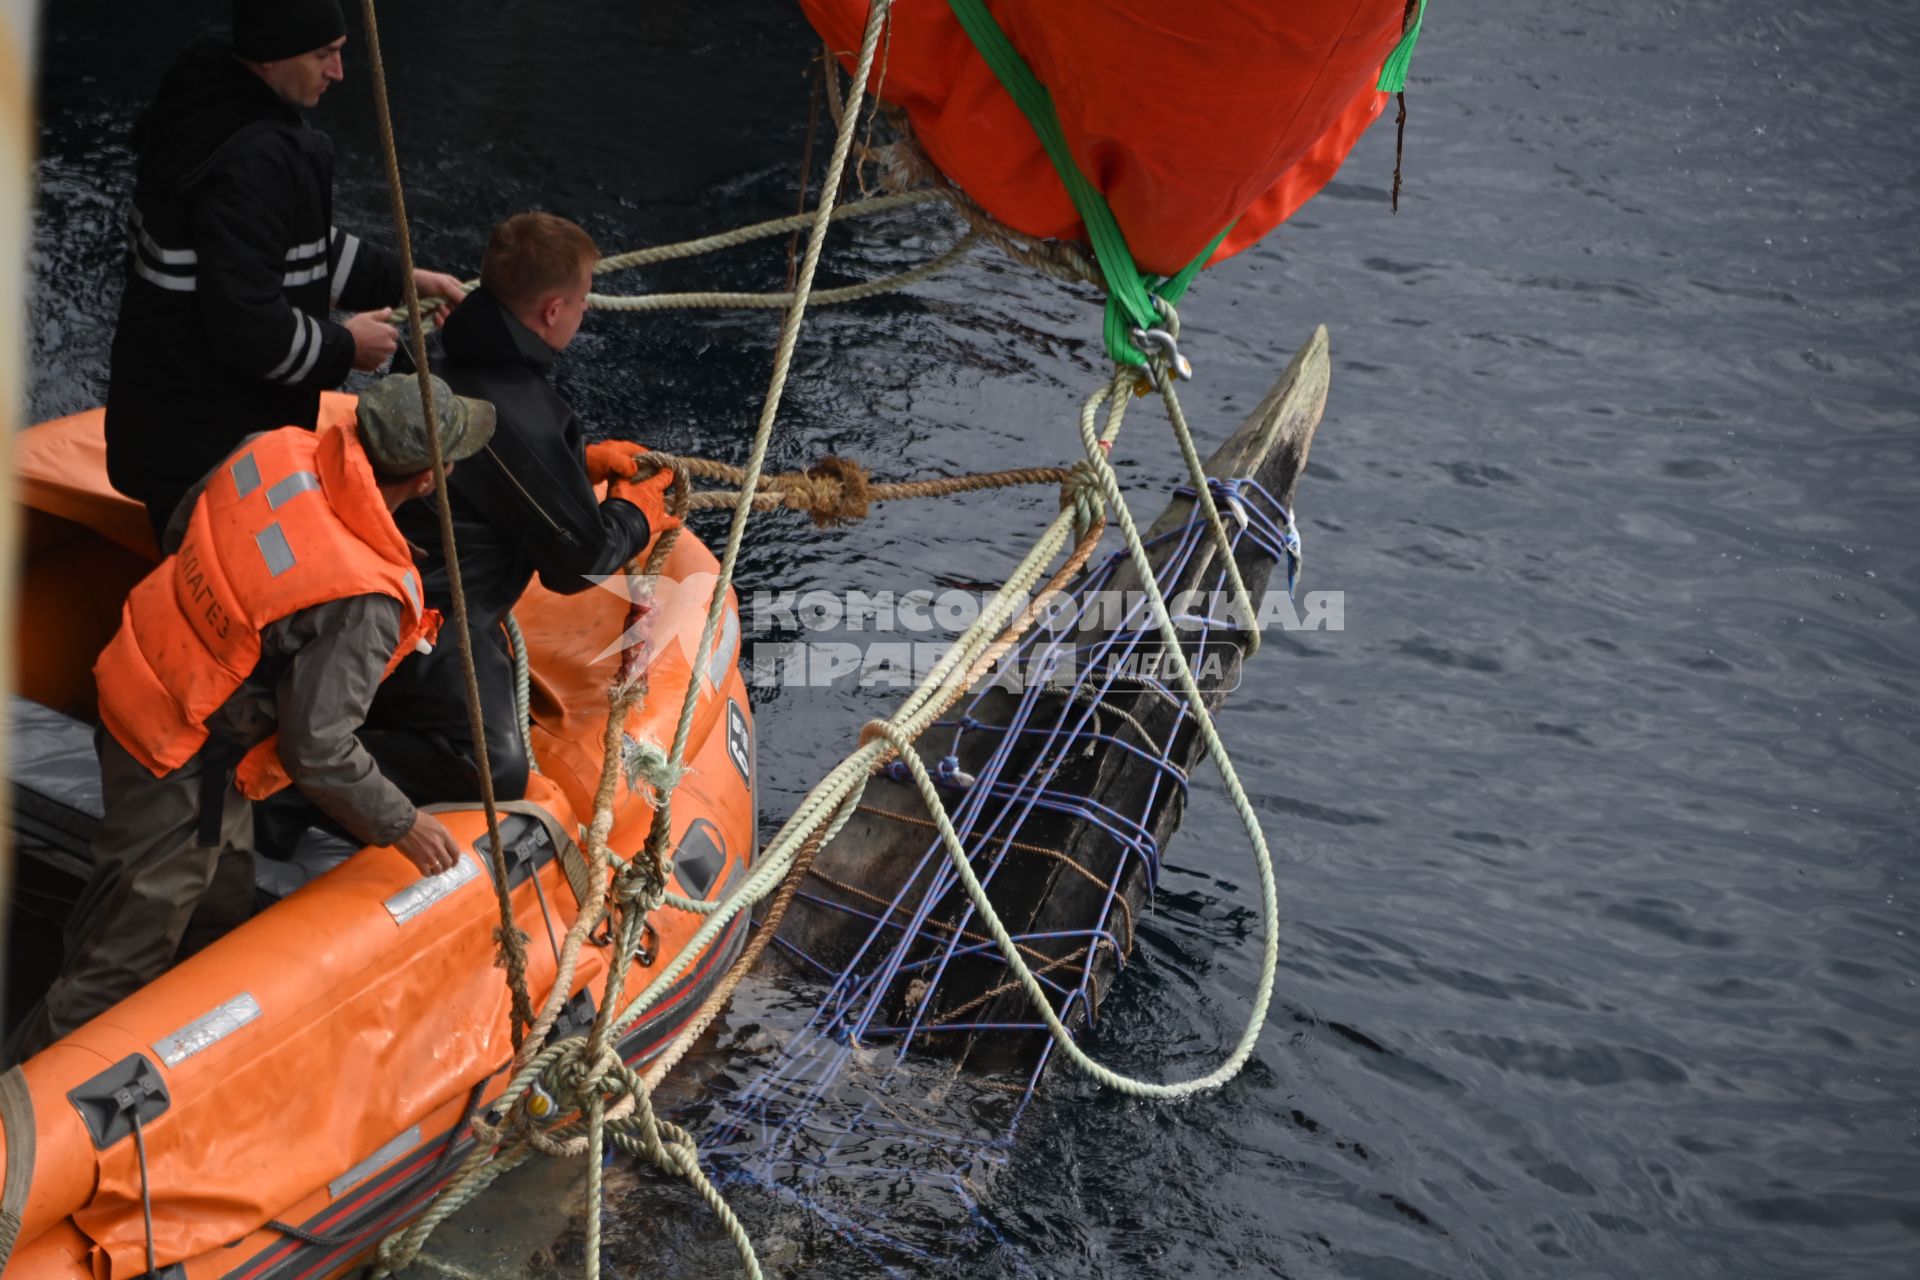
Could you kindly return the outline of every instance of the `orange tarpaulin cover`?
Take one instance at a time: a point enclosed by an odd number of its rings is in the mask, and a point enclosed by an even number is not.
[[[1407,20],[1408,0],[1296,0],[1288,4],[1249,0],[1047,0],[1043,4],[989,0],[991,13],[1052,97],[1075,162],[1109,203],[1141,269],[1169,276],[1186,265],[1226,226],[1240,219],[1215,256],[1216,261],[1252,244],[1320,190],[1386,102],[1374,85]],[[910,0],[895,6],[870,88],[908,111],[918,138],[944,173],[1003,223],[1031,236],[1084,240],[1079,216],[1028,122],[974,47],[944,0]],[[850,71],[867,18],[867,0],[800,0],[811,22]]]

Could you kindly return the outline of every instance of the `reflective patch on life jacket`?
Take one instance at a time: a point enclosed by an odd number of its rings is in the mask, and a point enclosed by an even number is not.
[[[258,488],[261,482],[261,477],[258,464],[251,452],[242,455],[231,464],[230,473],[234,481],[238,497],[245,498]]]
[[[319,490],[322,485],[317,474],[309,471],[298,471],[285,476],[268,489],[267,496],[269,507],[276,510],[299,494]]]
[[[270,576],[276,578],[293,567],[297,560],[278,521],[268,525],[255,536],[256,543],[266,563]]]

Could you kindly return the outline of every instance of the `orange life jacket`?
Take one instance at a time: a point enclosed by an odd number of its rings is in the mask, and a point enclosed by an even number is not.
[[[124,748],[159,777],[181,767],[209,738],[206,721],[252,674],[261,657],[261,630],[299,610],[358,595],[385,594],[402,604],[403,620],[387,674],[409,653],[436,640],[441,616],[425,607],[409,549],[382,500],[371,464],[357,438],[353,401],[329,403],[316,432],[288,426],[249,441],[217,468],[197,500],[182,545],[132,590],[123,609],[121,626],[94,666],[102,722]],[[252,747],[239,766],[235,781],[243,793],[257,800],[289,785],[277,751],[277,735]]]

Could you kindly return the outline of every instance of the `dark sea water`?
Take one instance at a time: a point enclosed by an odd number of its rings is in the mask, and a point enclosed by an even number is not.
[[[1221,720],[1278,856],[1285,919],[1278,1004],[1246,1074],[1222,1092],[1172,1107],[1121,1101],[1056,1072],[982,1200],[991,1229],[966,1269],[992,1275],[1472,1277],[1904,1277],[1920,1274],[1920,925],[1913,880],[1920,818],[1920,469],[1920,8],[1907,1],[1509,4],[1440,0],[1413,64],[1402,211],[1391,216],[1392,120],[1375,129],[1324,194],[1257,249],[1208,274],[1182,313],[1200,377],[1184,397],[1205,444],[1229,433],[1315,323],[1332,328],[1334,391],[1300,496],[1309,588],[1345,592],[1345,630],[1274,635]],[[386,5],[386,43],[421,258],[470,273],[493,220],[533,204],[575,216],[610,249],[684,237],[792,210],[813,41],[794,7],[776,1],[536,4]],[[1071,459],[1078,402],[1101,375],[1096,306],[985,254],[908,297],[814,318],[804,341],[771,465],[842,451],[892,477]],[[36,286],[29,337],[37,418],[98,403],[119,284],[129,122],[203,5],[68,0],[46,12]],[[1237,1035],[1257,973],[1258,919],[1250,855],[1209,772],[1092,1049],[1110,1063],[1159,1079],[1206,1071]],[[563,363],[562,388],[599,430],[734,459],[744,456],[776,332],[769,315],[596,318]],[[882,511],[866,524],[823,534],[791,515],[759,524],[739,573],[743,589],[899,590],[1004,573],[1054,500],[1034,494]],[[759,702],[767,830],[886,702],[850,687],[775,691]],[[699,1276],[730,1266],[730,1250],[690,1195],[640,1178],[616,1205],[617,1274]],[[340,220],[377,231],[386,217],[363,61],[315,114],[340,145]],[[528,1177],[444,1247],[520,1257],[561,1230],[542,1208],[578,1170]],[[792,1208],[749,1196],[742,1208],[780,1274],[872,1272]],[[838,281],[918,260],[948,240],[940,216],[914,213],[834,238],[827,275]],[[1157,511],[1180,463],[1145,403],[1119,453],[1141,514]],[[635,280],[647,289],[778,286],[780,246]],[[796,1018],[804,995],[761,987],[701,1071],[716,1072]]]

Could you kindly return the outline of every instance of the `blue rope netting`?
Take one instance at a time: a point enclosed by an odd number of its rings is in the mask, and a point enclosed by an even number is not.
[[[1040,1019],[929,1018],[957,963],[995,966],[1003,979],[1011,977],[994,943],[979,932],[937,835],[931,833],[918,861],[887,905],[868,908],[803,888],[795,899],[857,919],[868,931],[850,959],[836,966],[777,936],[773,944],[828,984],[809,1020],[759,1072],[723,1099],[701,1146],[729,1183],[749,1182],[803,1208],[886,1269],[903,1260],[954,1261],[884,1229],[873,1214],[907,1184],[920,1207],[942,1192],[965,1222],[999,1240],[974,1191],[981,1175],[1007,1160],[1014,1132],[1055,1049]],[[1096,1025],[1095,972],[1103,950],[1121,967],[1133,940],[1120,925],[1122,885],[1137,864],[1151,895],[1159,881],[1162,852],[1148,824],[1175,792],[1185,802],[1189,778],[1167,760],[1194,720],[1184,697],[1139,659],[1163,644],[1145,601],[1136,591],[1118,624],[1092,631],[1096,605],[1129,559],[1117,551],[1083,574],[1066,606],[1024,636],[1008,663],[1027,676],[1006,724],[986,723],[975,715],[998,686],[984,682],[950,718],[927,730],[952,734],[936,773],[978,877],[990,890],[1012,860],[1035,847],[1022,836],[1034,820],[1077,820],[1111,840],[1115,855],[1101,878],[1105,895],[1089,927],[1013,933],[1062,1019]],[[928,1095],[941,1092],[915,1065],[941,1061],[921,1047],[934,1036],[1036,1034],[1041,1044],[1030,1071],[999,1088],[1011,1102],[998,1126],[983,1124],[978,1109],[959,1108],[943,1128]],[[1291,514],[1250,478],[1209,481],[1237,554],[1254,551],[1288,567],[1287,592],[1295,590],[1302,548]],[[1149,767],[1147,785],[1105,803],[1054,785],[1063,768],[1093,751],[1126,753]],[[1185,523],[1145,544],[1162,561],[1161,582],[1179,582],[1211,539],[1197,508]],[[1202,612],[1174,616],[1191,655],[1234,646],[1251,621]],[[1107,713],[1110,695],[1138,698],[1143,692],[1175,709],[1158,741],[1144,741],[1138,721]],[[1215,561],[1195,589],[1212,605],[1233,599],[1223,562]],[[995,739],[973,777],[960,770],[961,745],[977,735]],[[1072,681],[1035,680],[1032,673],[1071,670]],[[952,1012],[994,1004],[976,996]]]

